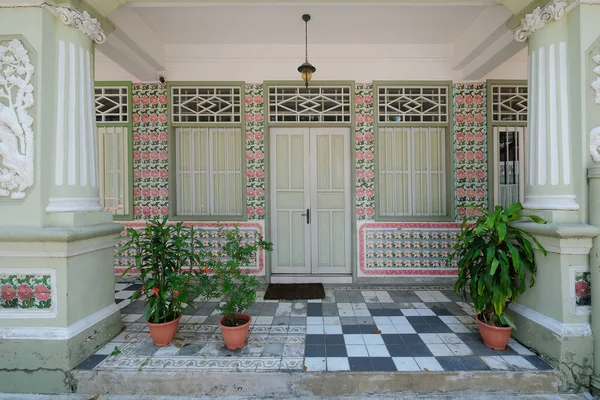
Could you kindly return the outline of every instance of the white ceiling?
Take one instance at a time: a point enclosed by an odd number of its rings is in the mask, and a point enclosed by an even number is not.
[[[492,0],[483,2],[434,4],[420,3],[379,3],[374,4],[356,3],[313,3],[309,4],[289,3],[195,3],[131,3],[127,5],[142,18],[165,45],[182,44],[304,44],[304,23],[301,18],[302,14],[309,13],[313,17],[308,26],[309,44],[453,44],[477,16],[490,6],[499,6]]]

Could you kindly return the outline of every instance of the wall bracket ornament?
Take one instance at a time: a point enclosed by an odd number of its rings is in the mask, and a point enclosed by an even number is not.
[[[524,42],[535,32],[543,28],[548,23],[554,20],[557,21],[561,19],[565,14],[567,5],[565,1],[558,1],[558,2],[541,7],[537,7],[532,12],[527,14],[522,18],[520,26],[514,32],[515,38],[518,42]]]
[[[49,11],[58,17],[61,21],[63,23],[68,26],[72,26],[89,37],[95,42],[99,44],[104,43],[106,40],[107,36],[100,23],[96,18],[94,18],[86,11],[81,12],[77,10],[59,6],[54,7],[48,6]]]
[[[34,145],[32,125],[33,119],[27,110],[34,105],[33,88],[31,81],[34,70],[27,51],[20,40],[14,39],[6,45],[0,45],[0,198],[9,196],[13,199],[22,199],[25,195],[25,190],[33,184],[34,178]]]
[[[595,127],[590,133],[590,146],[589,148],[591,157],[595,163],[600,163],[600,127]]]
[[[594,68],[593,72],[598,75],[598,76],[595,81],[593,81],[591,85],[592,87],[595,91],[595,102],[596,104],[600,104],[600,54],[597,55],[593,57],[594,62],[598,64],[598,66]]]

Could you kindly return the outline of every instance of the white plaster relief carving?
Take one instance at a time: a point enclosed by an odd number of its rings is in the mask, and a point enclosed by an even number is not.
[[[25,190],[33,184],[34,178],[33,158],[34,152],[34,145],[32,125],[33,121],[27,110],[34,105],[33,88],[31,81],[34,70],[27,51],[20,40],[14,39],[7,46],[0,45],[0,198],[9,196],[13,199],[22,199],[25,195]]]
[[[106,39],[106,35],[99,21],[95,18],[93,18],[86,10],[82,13],[76,10],[64,7],[56,7],[54,10],[62,22],[66,25],[74,27],[84,34],[90,37],[94,41],[99,44],[103,43]]]
[[[521,21],[521,25],[515,30],[515,39],[519,42],[524,42],[528,39],[530,35],[544,27],[548,23],[554,20],[558,21],[565,15],[567,4],[563,1],[559,1],[554,4],[550,4],[544,7],[537,7],[530,13],[525,15],[525,16]]]
[[[589,148],[591,157],[595,163],[600,163],[600,127],[595,127],[590,133],[590,146]]]
[[[600,104],[600,58],[600,54],[597,55],[593,57],[593,59],[597,64],[599,64],[598,66],[594,68],[593,72],[598,75],[598,76],[595,81],[593,81],[591,85],[593,89],[594,89],[596,94],[595,101],[596,104]]]

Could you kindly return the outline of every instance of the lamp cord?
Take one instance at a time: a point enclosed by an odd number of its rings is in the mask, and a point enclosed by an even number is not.
[[[307,53],[307,21],[305,21],[305,62],[308,62]]]

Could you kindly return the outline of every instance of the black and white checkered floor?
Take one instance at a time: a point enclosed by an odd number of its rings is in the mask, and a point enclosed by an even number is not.
[[[176,339],[171,345],[160,348],[153,345],[144,320],[145,303],[142,298],[130,304],[129,297],[138,286],[124,282],[116,284],[115,298],[122,311],[122,318],[125,328],[120,335],[81,364],[79,369],[142,369],[181,370],[202,369],[236,371],[290,370],[321,371],[401,371],[548,370],[552,368],[531,351],[512,339],[505,351],[490,350],[481,342],[472,306],[464,302],[448,288],[352,287],[326,286],[326,299],[288,302],[262,300],[263,292],[258,292],[257,301],[248,311],[254,318],[246,347],[232,352],[224,347],[217,323],[220,317],[214,309],[218,304],[219,298],[196,304],[196,308],[188,310],[182,318]]]

